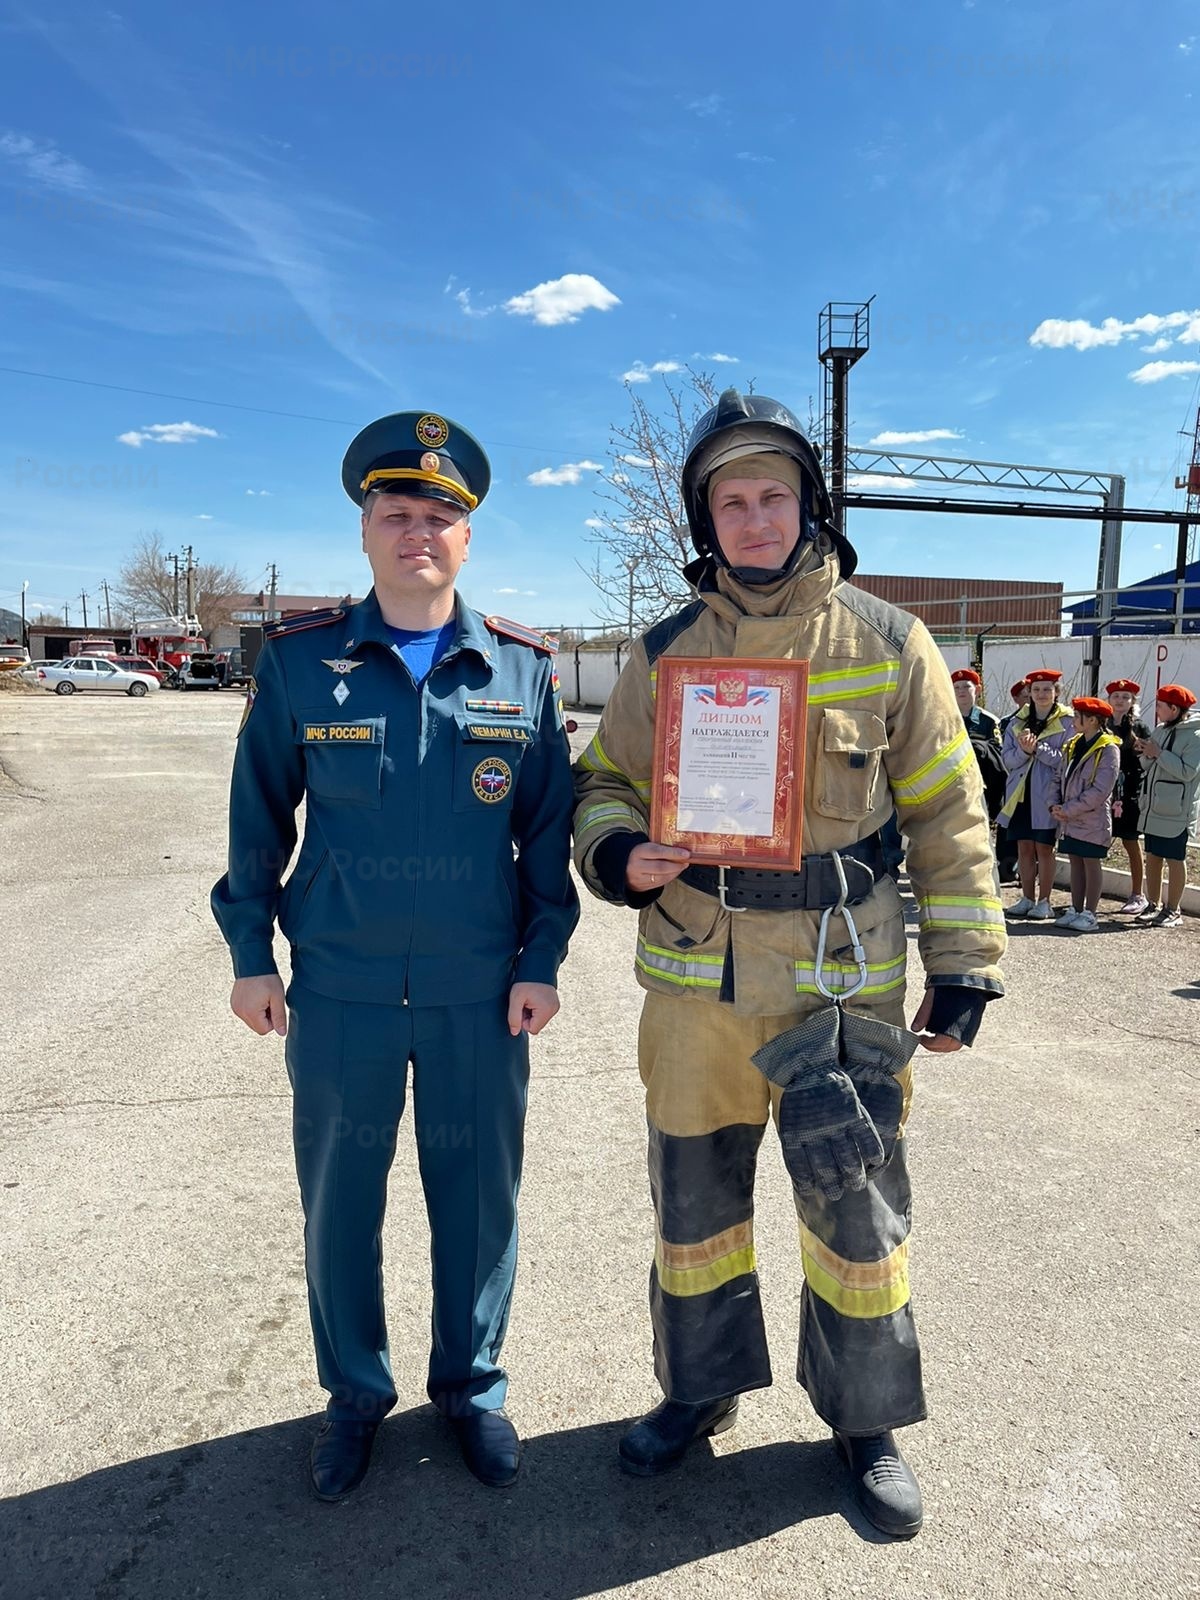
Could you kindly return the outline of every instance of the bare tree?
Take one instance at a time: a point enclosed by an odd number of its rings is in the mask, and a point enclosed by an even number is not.
[[[697,418],[717,400],[717,388],[713,375],[688,368],[686,380],[675,385],[662,378],[661,390],[651,392],[649,400],[631,385],[626,385],[632,414],[624,424],[614,424],[610,432],[611,469],[603,475],[598,521],[590,541],[595,547],[591,565],[584,569],[600,594],[596,612],[604,624],[628,633],[641,631],[688,598],[688,587],[680,569],[693,555],[681,493],[681,479],[688,439]]]
[[[122,566],[114,592],[126,610],[139,618],[163,618],[175,615],[177,610],[174,566],[164,553],[162,536],[157,531],[141,534],[131,555]],[[207,638],[215,629],[230,620],[234,598],[246,592],[247,580],[236,566],[211,562],[199,562],[192,568],[197,617]],[[181,568],[179,579],[179,610],[185,609],[186,601],[185,574]]]
[[[64,625],[63,613],[54,613],[43,610],[29,620],[29,627],[60,627]]]

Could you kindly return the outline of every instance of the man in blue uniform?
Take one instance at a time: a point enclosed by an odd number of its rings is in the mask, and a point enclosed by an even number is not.
[[[499,1363],[516,1268],[516,1213],[528,1073],[528,1041],[557,1013],[556,974],[579,912],[569,873],[572,780],[549,639],[466,608],[454,588],[471,540],[470,517],[490,486],[489,461],[471,434],[434,413],[401,413],[374,422],[349,445],[342,482],[357,505],[375,586],[363,602],[272,628],[256,665],[231,777],[229,870],[212,891],[212,908],[233,956],[232,1010],[258,1034],[283,1034],[294,1097],[294,1145],[304,1214],[308,1292],[319,1378],[331,1398],[311,1455],[311,1487],[320,1500],[338,1500],[363,1481],[378,1425],[396,1402],[382,1304],[381,1239],[387,1184],[411,1061],[419,1162],[432,1236],[433,1340],[426,1392],[455,1430],[467,1465],[487,1485],[511,1484],[519,1468],[519,1438],[503,1410],[507,1378]],[[271,952],[274,920],[291,945],[291,984],[286,996]],[[280,881],[296,840],[295,810],[306,802],[305,840],[286,884]]]

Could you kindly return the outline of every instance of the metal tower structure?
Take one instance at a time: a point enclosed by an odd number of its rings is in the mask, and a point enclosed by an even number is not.
[[[1200,514],[1200,410],[1198,408],[1192,442],[1192,453],[1186,476],[1175,478],[1175,488],[1187,490],[1186,511],[1190,514]],[[1187,556],[1188,565],[1194,561],[1196,554],[1197,526],[1193,524],[1189,540]]]
[[[822,441],[826,478],[834,502],[835,516],[839,529],[844,527],[844,510],[840,498],[845,486],[848,397],[848,375],[851,368],[868,352],[870,333],[870,307],[874,295],[866,303],[828,302],[819,315],[818,356],[824,370],[822,422]]]

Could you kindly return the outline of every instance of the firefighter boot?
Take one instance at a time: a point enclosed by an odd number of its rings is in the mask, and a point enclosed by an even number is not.
[[[688,1448],[698,1439],[728,1431],[736,1424],[738,1412],[738,1396],[732,1396],[696,1405],[666,1399],[630,1429],[619,1442],[620,1468],[627,1473],[639,1476],[655,1476],[673,1468],[681,1462]]]
[[[855,1499],[862,1512],[875,1527],[894,1538],[903,1539],[914,1537],[921,1529],[923,1517],[920,1490],[912,1470],[904,1459],[891,1430],[867,1437],[847,1436],[834,1429],[835,1443],[851,1474]]]

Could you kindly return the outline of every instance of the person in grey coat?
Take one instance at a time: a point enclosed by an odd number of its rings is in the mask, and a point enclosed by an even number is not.
[[[1049,809],[1064,831],[1058,849],[1070,858],[1072,906],[1060,917],[1057,926],[1076,932],[1098,932],[1097,912],[1102,888],[1103,861],[1111,845],[1113,834],[1111,797],[1120,772],[1121,740],[1107,729],[1114,710],[1109,702],[1095,697],[1076,697],[1071,705],[1079,731],[1063,745],[1062,801]]]
[[[1145,832],[1147,909],[1136,918],[1137,923],[1169,928],[1181,925],[1180,903],[1186,878],[1186,852],[1188,844],[1195,841],[1200,820],[1200,715],[1195,713],[1196,695],[1182,684],[1161,685],[1156,696],[1157,727],[1152,738],[1137,740],[1137,750],[1147,771],[1142,817]],[[1159,907],[1164,863],[1167,869],[1167,893]]]
[[[1075,731],[1073,719],[1058,697],[1057,687],[1062,675],[1057,669],[1038,668],[1027,675],[1032,700],[1014,715],[1005,732],[1001,756],[1008,774],[1008,788],[997,821],[1008,829],[1008,840],[1016,841],[1022,896],[1007,910],[1009,916],[1050,922],[1053,915],[1050,904],[1055,868],[1055,844],[1059,828],[1049,809],[1061,800],[1062,745]]]

